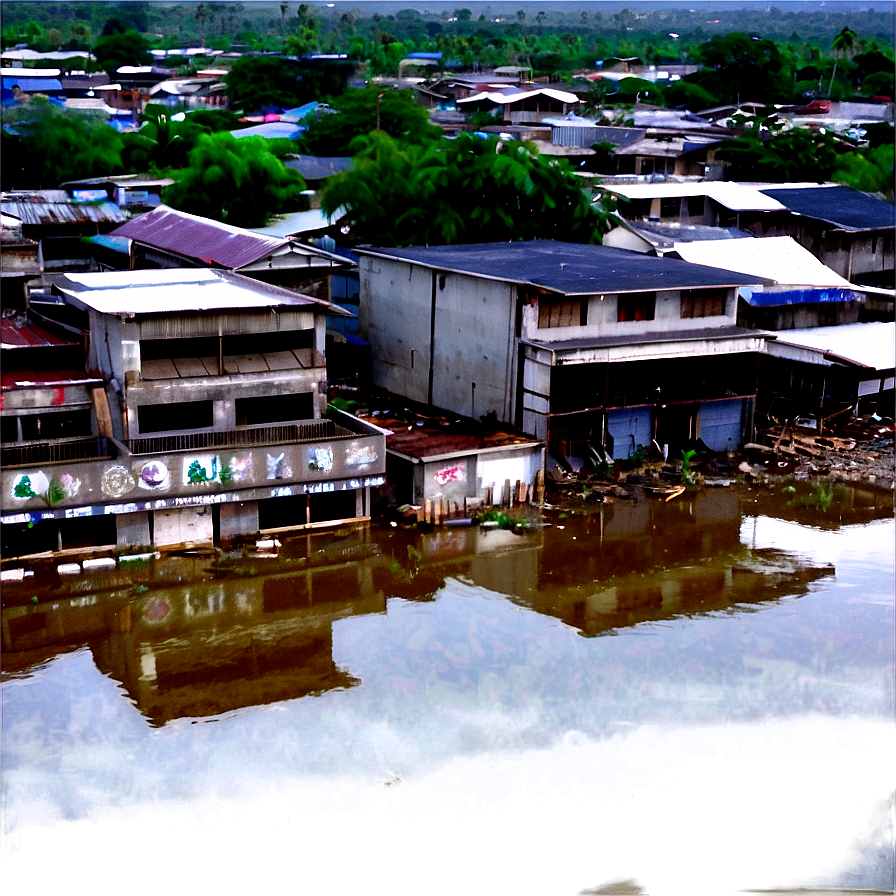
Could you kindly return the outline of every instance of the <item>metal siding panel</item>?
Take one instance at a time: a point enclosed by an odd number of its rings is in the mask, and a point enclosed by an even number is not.
[[[638,445],[648,447],[652,438],[652,409],[648,406],[610,410],[608,414],[608,432],[613,441],[612,458],[617,459],[624,459],[634,452]]]
[[[699,437],[712,451],[724,451],[729,449],[729,439],[731,449],[739,446],[742,440],[743,405],[744,399],[733,399],[729,401],[719,401],[703,403],[700,408],[699,423]]]

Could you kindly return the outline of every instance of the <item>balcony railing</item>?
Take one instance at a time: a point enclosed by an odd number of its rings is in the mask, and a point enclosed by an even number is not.
[[[340,426],[329,418],[300,423],[250,428],[236,430],[204,432],[137,438],[124,442],[128,449],[134,455],[156,455],[221,448],[246,447],[320,441],[358,437],[357,433]]]
[[[89,437],[36,443],[4,446],[0,455],[0,463],[4,467],[22,467],[93,460],[110,459],[117,457],[118,453],[112,441],[103,437]]]

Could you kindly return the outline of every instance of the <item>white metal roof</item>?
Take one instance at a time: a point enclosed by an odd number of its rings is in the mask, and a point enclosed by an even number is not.
[[[309,311],[340,313],[338,307],[314,298],[296,293],[230,272],[198,268],[72,273],[59,278],[55,285],[73,304],[93,309],[101,313],[123,315],[171,313],[233,309],[253,309],[283,306],[306,306]]]
[[[632,199],[641,199],[707,196],[730,210],[739,211],[757,210],[762,211],[780,211],[786,208],[783,204],[762,193],[755,187],[733,182],[693,181],[689,182],[670,182],[609,185],[604,187],[606,191]]]
[[[780,284],[816,287],[835,287],[859,289],[818,260],[815,256],[789,236],[721,240],[674,242],[673,250],[685,261],[748,274],[757,274],[774,280]]]
[[[545,96],[567,104],[580,103],[580,98],[574,94],[550,88],[544,88],[535,90],[520,90],[509,92],[484,91],[457,101],[458,104],[469,103],[485,99],[501,105],[512,103],[539,96]]]
[[[878,371],[890,371],[896,366],[896,321],[851,324],[838,326],[776,331],[777,341],[829,354]]]

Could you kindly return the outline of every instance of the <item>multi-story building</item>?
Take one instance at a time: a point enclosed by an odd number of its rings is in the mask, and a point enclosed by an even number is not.
[[[325,321],[334,310],[330,303],[228,272],[199,268],[77,274],[59,277],[53,288],[84,333],[91,427],[81,438],[67,441],[64,455],[56,441],[31,432],[4,448],[1,505],[5,556],[82,546],[85,540],[94,546],[207,544],[261,531],[369,518],[370,488],[384,483],[385,445],[382,431],[349,415],[326,409]]]

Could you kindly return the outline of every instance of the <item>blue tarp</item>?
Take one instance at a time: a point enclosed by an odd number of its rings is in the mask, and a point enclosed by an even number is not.
[[[278,122],[265,123],[242,129],[231,131],[232,137],[241,138],[253,136],[260,136],[269,139],[282,138],[295,139],[307,129],[292,122]]]
[[[15,84],[25,93],[46,93],[52,91],[62,91],[61,80],[54,78],[41,78],[10,76],[2,76],[2,88],[11,90]]]
[[[773,288],[764,290],[745,288],[740,288],[740,294],[751,307],[771,307],[807,304],[824,304],[850,302],[861,299],[862,293],[849,289],[833,287],[817,288],[804,288],[784,289],[778,290]]]

